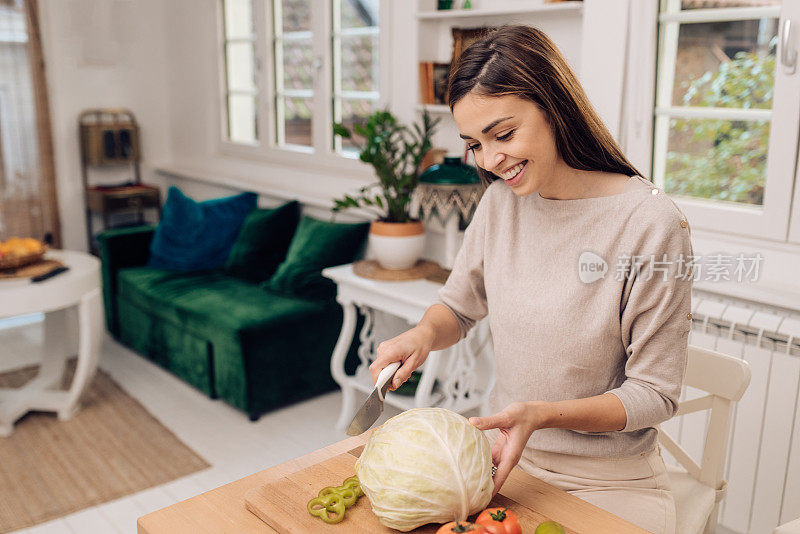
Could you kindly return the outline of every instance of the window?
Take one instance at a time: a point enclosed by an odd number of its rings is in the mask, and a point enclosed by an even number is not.
[[[312,26],[311,5],[312,0],[274,0],[274,58],[276,143],[278,147],[313,148],[312,130],[314,110],[314,88],[316,72],[321,66],[320,57],[315,57],[314,44],[314,31]]]
[[[350,125],[365,117],[380,105],[381,91],[380,53],[382,49],[379,18],[381,0],[223,0],[225,66],[225,137],[229,145],[253,146],[255,152],[289,159],[291,154],[314,154],[314,162],[325,161],[328,156],[356,156],[352,142],[332,135],[333,121]],[[259,65],[265,65],[264,72],[259,72]]]
[[[656,184],[676,198],[695,226],[727,232],[786,240],[798,136],[800,98],[798,94],[796,69],[790,58],[791,43],[788,38],[788,0],[660,0],[658,22],[658,56],[653,137],[652,175]]]
[[[225,110],[226,136],[231,142],[254,144],[259,140],[257,119],[258,99],[255,52],[254,4],[253,0],[225,0],[223,7],[225,94]]]
[[[352,126],[375,110],[379,97],[379,0],[354,1],[348,0],[333,0],[333,48],[333,112],[335,122],[340,122],[352,130]],[[338,152],[355,153],[353,141],[335,136],[334,149]]]

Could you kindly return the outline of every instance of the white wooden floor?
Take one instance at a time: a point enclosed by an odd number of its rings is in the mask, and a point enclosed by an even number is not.
[[[28,534],[62,533],[83,534],[135,534],[138,517],[229,482],[341,440],[348,436],[334,428],[341,404],[340,392],[331,393],[265,415],[257,422],[251,423],[246,415],[219,401],[214,401],[118,343],[107,335],[100,365],[130,394],[185,443],[211,464],[210,468],[160,486],[17,532]],[[0,324],[0,371],[9,370],[35,362],[41,335],[41,323],[22,321],[10,327],[8,322]],[[388,405],[381,421],[398,413]]]

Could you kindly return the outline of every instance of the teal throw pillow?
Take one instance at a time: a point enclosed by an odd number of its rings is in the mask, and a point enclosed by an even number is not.
[[[369,231],[370,223],[335,223],[322,221],[309,217],[303,217],[292,240],[285,260],[280,264],[275,273],[262,287],[275,292],[312,299],[331,299],[335,297],[335,283],[321,275],[322,269],[354,261],[362,251]]]
[[[288,248],[298,224],[300,211],[299,202],[291,201],[279,207],[271,209],[256,209],[247,216],[225,264],[225,274],[256,283],[269,279],[286,256]]]
[[[245,218],[256,207],[257,195],[249,192],[229,197],[199,202],[188,197],[174,186],[169,188],[167,199],[162,210],[161,220],[156,228],[150,247],[151,254],[147,266],[155,268],[188,271],[212,269],[222,267],[227,259],[237,235]]]

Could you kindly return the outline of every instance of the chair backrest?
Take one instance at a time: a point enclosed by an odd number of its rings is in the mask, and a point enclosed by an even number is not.
[[[733,403],[741,399],[750,382],[751,374],[748,362],[718,352],[690,345],[688,349],[688,356],[684,384],[703,391],[708,395],[681,402],[677,411],[676,416],[699,411],[710,410],[709,422],[701,461],[699,465],[677,442],[659,427],[659,441],[687,471],[690,475],[704,484],[716,489],[718,493],[717,502],[723,497],[727,484],[723,478]]]

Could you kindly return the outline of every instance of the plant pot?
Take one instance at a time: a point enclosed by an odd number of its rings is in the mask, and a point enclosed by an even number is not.
[[[414,266],[422,254],[425,242],[425,230],[421,221],[405,223],[392,223],[377,221],[373,221],[370,226],[369,241],[369,247],[374,252],[375,258],[381,267],[392,270],[401,270],[410,268]]]

